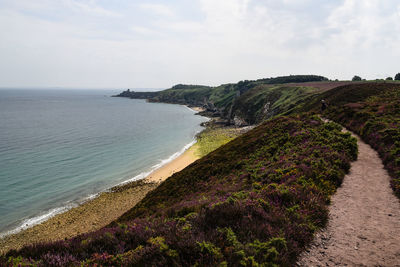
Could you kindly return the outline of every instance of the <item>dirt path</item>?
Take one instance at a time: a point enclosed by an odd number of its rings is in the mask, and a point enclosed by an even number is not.
[[[356,137],[358,141],[359,152],[357,161],[353,163],[349,174],[345,176],[343,184],[332,198],[330,209],[329,222],[327,228],[317,234],[310,248],[300,256],[298,266],[400,266],[400,202],[393,194],[389,184],[390,179],[377,153],[369,146]]]

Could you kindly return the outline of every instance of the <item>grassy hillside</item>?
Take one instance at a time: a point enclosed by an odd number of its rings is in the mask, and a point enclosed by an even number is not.
[[[333,123],[323,124],[318,117],[301,116],[281,117],[267,122],[204,157],[168,179],[116,222],[104,229],[68,240],[51,243],[28,246],[18,251],[12,251],[0,258],[0,266],[8,263],[35,264],[42,266],[63,266],[67,265],[82,266],[106,265],[125,266],[129,265],[142,266],[214,266],[251,265],[264,264],[268,266],[282,265],[287,266],[294,264],[297,256],[311,240],[315,231],[325,225],[328,217],[327,205],[329,198],[336,190],[357,154],[357,147],[355,139],[340,131],[340,127]]]
[[[209,126],[203,131],[197,135],[197,142],[195,145],[197,148],[197,155],[201,158],[225,144],[239,136],[242,132],[235,128],[221,127],[211,127]]]
[[[297,106],[305,104],[316,95],[322,92],[315,82],[310,86],[303,86],[299,83],[293,84],[285,84],[294,81],[304,81],[306,85],[306,81],[314,79],[319,80],[321,84],[333,82],[326,82],[323,77],[317,76],[299,76],[289,76],[253,81],[242,81],[236,84],[228,84],[210,88],[201,87],[197,88],[193,87],[183,90],[170,89],[160,92],[156,97],[150,98],[150,101],[186,104],[205,107],[208,110],[202,114],[215,116],[219,116],[227,120],[227,124],[234,124],[239,126],[256,124],[261,122],[274,116],[289,113]]]
[[[230,113],[242,117],[250,122],[257,122],[278,114],[292,114],[268,120],[249,132],[235,139],[175,174],[150,193],[138,204],[106,228],[68,240],[47,244],[37,244],[0,256],[0,266],[10,264],[49,266],[92,266],[96,265],[135,266],[247,266],[291,266],[296,262],[296,258],[311,241],[315,232],[326,224],[328,216],[327,206],[330,198],[340,184],[352,161],[357,157],[356,140],[349,135],[340,131],[341,127],[335,123],[324,123],[311,113],[320,113],[320,100],[325,99],[329,105],[323,116],[340,123],[358,134],[378,151],[392,178],[392,186],[396,194],[400,196],[400,83],[359,83],[326,89],[296,85],[277,85],[259,84],[251,87],[247,81],[236,85],[224,85],[207,97],[224,106],[232,99]],[[206,95],[213,89],[207,87],[197,88],[183,86],[171,90],[184,99],[193,92],[193,99]],[[216,133],[221,140],[228,141],[230,137]],[[242,88],[238,97],[237,86]],[[215,141],[204,138],[205,143]]]
[[[326,99],[330,105],[323,115],[343,125],[359,135],[362,139],[373,147],[379,154],[392,179],[391,184],[394,191],[399,198],[400,196],[400,83],[363,83],[339,87],[324,93],[315,98],[306,106],[301,107],[302,110],[313,110],[318,113],[319,103],[321,99]]]
[[[149,99],[150,101],[155,102],[175,103],[178,104],[203,105],[205,100],[212,94],[213,88],[201,86],[202,87],[191,87],[187,89],[175,89],[173,88],[158,92],[158,94],[154,97]]]
[[[241,81],[235,84],[226,84],[215,87],[211,87],[199,85],[185,85],[179,84],[169,89],[158,92],[138,92],[126,91],[117,96],[125,97],[138,98],[142,99],[145,98],[152,102],[160,102],[200,106],[206,108],[208,115],[224,117],[228,122],[232,122],[235,116],[243,120],[245,124],[251,124],[255,122],[260,122],[259,117],[253,114],[248,118],[242,115],[249,113],[240,109],[244,108],[242,103],[250,104],[250,106],[255,106],[254,103],[248,101],[249,96],[256,94],[260,91],[260,87],[264,90],[274,88],[273,94],[281,91],[275,86],[294,82],[299,83],[328,81],[325,77],[313,75],[292,75],[288,76],[262,79],[251,81]],[[261,108],[254,111],[253,113],[260,113],[263,107],[267,102],[268,96],[264,96],[263,101],[258,101],[256,106]],[[290,87],[286,87],[282,86],[284,93],[283,97],[286,97],[286,94],[293,94],[287,92],[289,88],[294,88],[294,86]],[[268,115],[279,113],[279,107],[274,107],[274,111]],[[300,85],[296,85],[300,88],[304,88],[297,90],[300,92],[305,88]],[[294,92],[294,96],[300,96],[301,93]],[[271,97],[274,101],[274,96]],[[245,94],[247,96],[241,97]]]
[[[276,85],[259,85],[249,90],[238,98],[234,103],[232,115],[241,118],[248,124],[253,124],[261,122],[276,115],[288,112],[299,104],[304,102],[312,95],[319,91],[315,88],[311,87]]]

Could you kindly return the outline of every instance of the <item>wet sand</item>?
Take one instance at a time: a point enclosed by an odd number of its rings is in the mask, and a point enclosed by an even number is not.
[[[180,156],[174,160],[160,168],[156,170],[147,177],[146,176],[146,181],[155,183],[164,181],[166,179],[175,173],[180,171],[192,163],[200,157],[196,156],[197,144],[195,144],[191,147]]]
[[[143,180],[132,182],[112,188],[109,192],[102,193],[97,197],[65,212],[57,215],[42,223],[12,235],[0,239],[0,254],[6,253],[8,250],[21,248],[22,246],[34,243],[61,240],[73,237],[80,234],[97,230],[109,224],[135,205],[150,191],[156,188],[161,182],[165,180],[174,173],[178,172],[198,159],[196,155],[197,144],[195,144],[180,156],[174,160],[155,171]]]
[[[197,112],[201,112],[205,111],[205,108],[202,107],[188,106],[189,108]]]

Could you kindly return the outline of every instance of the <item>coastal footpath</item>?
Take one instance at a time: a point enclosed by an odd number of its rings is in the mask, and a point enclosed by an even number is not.
[[[342,84],[326,81],[298,84],[273,84],[247,81],[239,87],[246,90],[233,93],[229,99],[218,90],[205,98],[204,91],[209,89],[179,86],[171,91],[183,90],[180,96],[188,94],[204,100],[204,110],[215,117],[218,113],[225,119],[224,124],[259,124],[256,128],[240,136],[175,173],[150,192],[137,204],[104,228],[69,239],[51,243],[30,245],[18,250],[12,250],[0,257],[1,264],[91,266],[96,265],[175,265],[230,266],[241,265],[292,266],[299,262],[301,255],[308,250],[319,254],[314,246],[316,234],[335,223],[329,212],[329,204],[333,201],[331,208],[336,208],[335,196],[353,180],[346,178],[346,174],[352,175],[351,165],[364,160],[364,146],[357,145],[357,139],[342,131],[343,126],[357,134],[376,151],[390,177],[391,191],[385,193],[400,196],[400,146],[400,84],[369,82]],[[380,258],[363,258],[371,265],[398,262],[400,253],[396,249],[386,249],[383,240]],[[371,193],[383,198],[383,204],[388,201],[387,206],[398,207],[398,198],[386,198],[378,188],[388,188],[384,178],[378,176],[373,186],[379,190]],[[354,256],[360,259],[369,243],[361,239],[362,250],[355,249],[351,243],[340,245],[346,251],[351,249]],[[333,122],[324,122],[318,115],[322,98],[329,104],[323,115]],[[347,201],[353,202],[354,190],[362,190],[356,186],[346,193]],[[366,210],[366,216],[379,212],[372,206]],[[400,236],[397,226],[389,231],[391,236]],[[350,236],[361,231],[355,223]],[[381,226],[376,225],[367,231],[379,231]],[[390,217],[398,221],[397,213],[393,212]],[[335,264],[348,263],[339,259]],[[328,245],[339,245],[337,241]],[[234,91],[239,85],[232,85]]]
[[[332,198],[329,210],[329,218],[327,227],[317,234],[310,247],[300,257],[298,266],[368,266],[372,265],[379,266],[399,266],[400,246],[400,203],[393,194],[390,185],[390,178],[377,153],[370,147],[356,136],[358,144],[359,152],[357,161],[352,164],[350,171],[345,177],[343,183]]]

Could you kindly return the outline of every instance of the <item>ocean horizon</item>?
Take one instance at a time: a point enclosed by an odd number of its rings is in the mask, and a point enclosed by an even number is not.
[[[51,89],[11,89],[1,88],[0,93],[0,236],[11,234],[30,227],[78,205],[119,184],[142,179],[154,170],[166,164],[176,158],[195,142],[195,135],[202,130],[200,123],[209,120],[204,117],[194,115],[194,111],[185,106],[159,103],[150,103],[140,100],[112,97],[119,90]]]

